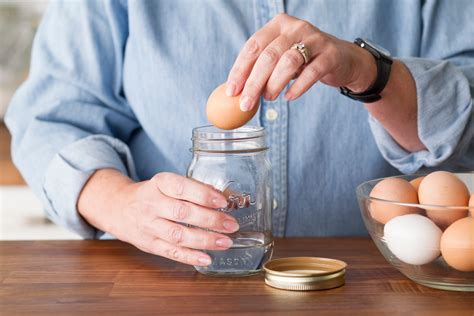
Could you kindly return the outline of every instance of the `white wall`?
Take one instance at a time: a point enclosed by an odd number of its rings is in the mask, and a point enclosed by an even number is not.
[[[47,5],[47,0],[0,0],[0,36],[1,40],[0,51],[0,121],[3,120],[4,114],[14,92],[17,88],[26,78],[28,74],[28,70],[30,54],[30,50],[36,28]]]

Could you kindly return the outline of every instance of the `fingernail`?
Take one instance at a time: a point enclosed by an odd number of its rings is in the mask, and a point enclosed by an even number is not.
[[[249,97],[245,96],[241,99],[240,103],[240,107],[241,111],[245,111],[243,112],[249,111],[252,104],[251,99]]]
[[[200,257],[197,259],[199,263],[205,266],[207,266],[211,264],[211,259],[209,257],[203,256],[204,257]]]
[[[226,95],[230,97],[233,96],[234,96],[236,87],[237,86],[233,83],[227,83],[226,88]]]
[[[293,100],[294,96],[294,95],[290,93],[286,93],[285,95],[285,99],[288,101],[289,101]]]
[[[239,228],[239,226],[237,222],[230,220],[225,220],[223,224],[224,228],[227,230],[231,232],[234,232],[238,230]]]
[[[224,248],[229,248],[231,247],[233,243],[231,239],[227,238],[220,238],[222,239],[217,239],[215,243],[216,243],[216,246]]]
[[[213,205],[218,208],[223,208],[227,207],[227,200],[223,197],[220,196],[215,198],[212,201]]]

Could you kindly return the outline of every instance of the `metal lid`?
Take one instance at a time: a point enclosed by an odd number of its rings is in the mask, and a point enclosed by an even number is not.
[[[345,262],[338,260],[326,258],[310,257],[293,257],[289,258],[282,258],[269,261],[264,265],[265,277],[265,284],[279,289],[301,291],[330,289],[344,285],[345,281],[345,270],[347,266]]]

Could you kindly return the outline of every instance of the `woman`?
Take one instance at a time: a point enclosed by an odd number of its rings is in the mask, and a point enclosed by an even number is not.
[[[260,110],[249,124],[266,126],[273,172],[274,196],[273,225],[276,236],[365,234],[357,209],[354,187],[364,180],[432,167],[462,170],[474,170],[473,118],[474,54],[474,3],[470,1],[318,1],[107,1],[54,2],[46,14],[35,39],[30,76],[13,99],[7,118],[7,124],[13,136],[13,158],[28,182],[42,199],[49,217],[86,238],[98,238],[108,233],[145,251],[193,265],[208,265],[211,259],[199,249],[227,249],[233,242],[224,234],[239,230],[234,218],[212,210],[226,203],[220,192],[182,177],[190,158],[188,149],[192,127],[206,125],[205,107],[207,96],[219,84],[227,80],[227,93],[232,96],[242,91],[241,108],[248,111],[260,101]],[[182,222],[215,231],[187,228],[175,222]],[[369,38],[379,45],[363,40],[353,41],[358,37]]]

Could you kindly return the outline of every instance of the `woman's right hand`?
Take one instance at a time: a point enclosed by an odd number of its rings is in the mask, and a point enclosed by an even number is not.
[[[78,201],[78,209],[82,216],[92,225],[102,230],[110,233],[119,239],[127,242],[146,252],[158,255],[187,264],[199,266],[208,266],[211,262],[209,255],[199,250],[226,250],[232,245],[232,240],[222,233],[235,233],[239,228],[237,221],[231,216],[214,209],[228,206],[223,193],[210,186],[182,176],[171,173],[159,173],[149,180],[135,183],[116,170],[106,169],[97,171],[88,181],[82,191]],[[188,227],[182,224],[188,224],[195,227]]]

